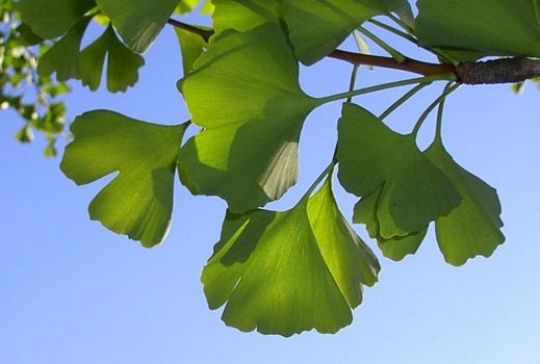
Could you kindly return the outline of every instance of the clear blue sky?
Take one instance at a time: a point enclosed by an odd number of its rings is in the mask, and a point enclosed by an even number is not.
[[[431,231],[418,253],[399,264],[379,256],[383,267],[378,286],[366,290],[364,304],[356,310],[354,323],[334,336],[309,333],[287,339],[241,333],[222,324],[219,311],[208,311],[199,278],[200,272],[218,238],[225,205],[216,198],[194,198],[182,186],[176,186],[174,224],[166,242],[151,251],[88,220],[87,204],[107,181],[80,188],[63,176],[58,167],[60,160],[42,158],[43,138],[29,146],[16,143],[13,136],[21,124],[11,112],[0,113],[0,245],[0,363],[12,364],[273,363],[479,364],[540,363],[540,245],[537,231],[540,221],[538,183],[540,179],[539,112],[540,91],[530,84],[523,96],[514,96],[508,86],[463,87],[448,102],[444,134],[446,144],[458,162],[497,188],[503,204],[506,242],[490,259],[479,258],[458,269],[444,263]],[[147,55],[138,86],[125,94],[112,96],[104,91],[92,93],[76,85],[67,100],[71,117],[90,109],[107,108],[153,122],[178,123],[189,118],[175,84],[181,73],[181,62],[174,32],[168,28]],[[275,208],[287,208],[299,197],[331,157],[340,105],[336,102],[311,114],[301,140],[301,181]],[[347,89],[350,67],[337,61],[326,61],[310,69],[302,69],[302,85],[312,95],[332,94]],[[403,131],[408,130],[426,105],[432,101],[439,89],[426,91],[392,118],[391,126]],[[375,111],[382,110],[405,90],[398,90],[355,100]],[[409,76],[405,73],[362,70],[358,86]],[[350,216],[355,199],[337,190],[345,215]],[[424,146],[434,126],[427,123],[421,142]],[[403,47],[409,55],[419,55],[413,48]],[[365,237],[362,226],[357,229]]]

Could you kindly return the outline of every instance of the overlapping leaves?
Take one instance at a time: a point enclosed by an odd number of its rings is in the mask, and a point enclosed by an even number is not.
[[[328,180],[316,195],[303,200],[293,209],[279,213],[262,210],[255,210],[239,216],[229,212],[224,222],[221,240],[216,246],[214,254],[203,271],[202,279],[210,307],[214,309],[226,304],[223,314],[223,321],[243,331],[257,330],[263,333],[289,335],[312,329],[325,333],[335,332],[352,321],[351,310],[362,302],[362,285],[372,285],[376,282],[379,266],[373,254],[346,222],[339,211],[332,193],[331,185]]]
[[[180,85],[192,117],[192,122],[204,129],[182,148],[180,166],[194,193],[219,196],[225,199],[232,211],[242,212],[279,198],[296,182],[298,170],[298,141],[305,117],[320,102],[304,94],[298,83],[298,66],[285,37],[280,28],[272,24],[267,24],[245,33],[229,31],[215,39],[210,49],[199,58],[192,73]]]
[[[366,224],[370,236],[376,238],[385,256],[397,260],[416,252],[425,236],[429,222],[435,221],[438,243],[446,261],[454,265],[461,265],[477,255],[490,256],[504,238],[500,230],[502,223],[499,216],[501,211],[496,191],[488,185],[456,164],[443,147],[440,135],[426,152],[419,152],[412,136],[399,135],[388,128],[377,118],[367,111],[357,106],[345,103],[339,127],[340,138],[339,143],[340,179],[345,188],[363,198],[355,207],[354,222]]]
[[[91,219],[98,220],[109,229],[139,241],[145,246],[150,247],[160,242],[167,232],[171,218],[173,198],[173,184],[179,147],[186,125],[164,126],[138,121],[110,111],[92,111],[78,117],[72,125],[71,130],[75,139],[66,149],[61,166],[63,173],[79,185],[88,184],[114,172],[119,173],[96,197],[91,203],[89,209]]]

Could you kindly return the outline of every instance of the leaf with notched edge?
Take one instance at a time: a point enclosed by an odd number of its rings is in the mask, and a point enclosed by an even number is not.
[[[213,40],[208,51],[198,59],[193,70],[180,84],[194,123],[204,129],[187,142],[180,152],[181,176],[187,176],[194,193],[219,196],[227,201],[231,210],[235,212],[243,212],[279,198],[296,182],[298,170],[298,141],[305,118],[322,101],[309,97],[301,90],[298,80],[298,65],[281,29],[274,24],[267,24],[244,33],[228,31]]]
[[[364,197],[382,187],[377,209],[377,218],[379,222],[379,235],[385,239],[407,236],[422,230],[432,221],[449,213],[460,204],[461,198],[450,179],[421,153],[417,146],[413,135],[402,135],[394,132],[379,119],[368,111],[354,104],[345,103],[338,128],[338,143],[339,179],[346,190],[358,196]]]
[[[450,178],[463,198],[462,203],[448,215],[436,219],[436,233],[439,246],[447,262],[456,266],[463,265],[469,259],[479,255],[487,257],[491,256],[497,247],[504,242],[505,238],[499,229],[504,225],[500,218],[501,207],[496,190],[458,165],[448,153],[438,138],[426,152],[426,156]]]
[[[257,210],[238,215],[228,212],[223,226],[222,237],[202,274],[202,279],[210,308],[215,309],[225,304],[223,319],[227,324],[243,331],[257,330],[262,333],[287,336],[313,329],[323,333],[333,333],[352,322],[351,309],[359,305],[362,299],[362,285],[374,285],[380,268],[374,255],[346,223],[336,205],[329,181],[310,199],[305,199],[292,209],[284,212]]]
[[[138,240],[146,247],[151,247],[161,242],[167,232],[171,219],[173,199],[173,187],[176,164],[180,142],[187,124],[172,126],[165,126],[138,121],[110,111],[98,110],[83,114],[74,121],[71,128],[74,138],[73,142],[67,146],[61,165],[62,170],[68,178],[80,185],[91,183],[118,170],[118,175],[101,191],[91,203],[89,209],[91,219],[98,220],[105,226],[115,232],[128,235],[131,239]]]

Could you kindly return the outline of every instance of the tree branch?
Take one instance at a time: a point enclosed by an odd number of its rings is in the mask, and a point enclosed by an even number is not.
[[[330,58],[341,60],[357,65],[366,65],[410,72],[428,76],[450,74],[455,74],[458,83],[471,85],[513,83],[535,78],[540,76],[540,60],[520,57],[513,57],[473,63],[464,63],[457,65],[442,63],[430,63],[408,58],[401,62],[397,62],[394,58],[361,54],[337,49],[327,56]],[[203,29],[169,18],[168,23],[172,26],[201,35],[207,42],[214,33],[213,29]]]

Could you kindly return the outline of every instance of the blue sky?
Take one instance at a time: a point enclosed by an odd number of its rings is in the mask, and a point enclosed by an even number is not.
[[[13,113],[0,113],[0,227],[2,232],[0,262],[0,364],[233,363],[449,363],[540,363],[540,292],[540,250],[536,229],[540,221],[538,184],[540,173],[538,102],[540,91],[530,84],[523,95],[515,96],[506,85],[485,87],[463,87],[448,101],[444,129],[445,144],[459,163],[497,188],[503,204],[506,242],[490,259],[479,258],[458,269],[444,263],[431,231],[418,253],[398,264],[382,257],[372,240],[367,240],[381,259],[382,271],[378,286],[366,290],[364,303],[356,310],[354,323],[334,336],[309,333],[287,339],[241,333],[222,324],[219,311],[208,311],[199,278],[200,272],[218,238],[225,205],[216,198],[195,198],[179,185],[176,189],[173,227],[165,243],[151,251],[88,220],[87,205],[106,180],[80,188],[63,176],[58,167],[60,159],[45,159],[40,155],[45,142],[40,138],[31,146],[18,144],[13,136],[21,125]],[[76,85],[67,99],[70,117],[91,109],[109,108],[135,118],[162,123],[180,123],[189,118],[175,84],[181,73],[179,50],[173,31],[168,27],[147,56],[138,86],[125,94],[113,96],[102,90],[94,94]],[[318,109],[308,118],[301,142],[301,180],[283,200],[270,206],[281,209],[291,206],[332,157],[339,102]],[[325,61],[309,69],[302,68],[302,84],[307,92],[318,97],[346,90],[351,67],[338,61]],[[439,91],[440,85],[424,92],[391,118],[390,126],[406,132]],[[405,90],[395,90],[354,100],[374,111],[381,111]],[[358,87],[409,76],[404,73],[362,69]],[[345,215],[350,216],[355,199],[340,190],[336,191]],[[420,144],[425,146],[432,134],[433,120],[422,131]],[[415,49],[402,45],[408,55],[421,56]],[[362,236],[366,236],[361,226],[356,227]],[[350,41],[344,47],[354,47]]]

